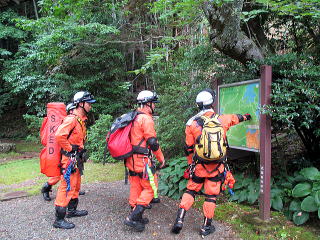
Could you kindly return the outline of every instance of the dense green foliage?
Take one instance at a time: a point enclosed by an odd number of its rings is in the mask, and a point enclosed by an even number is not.
[[[295,129],[302,141],[305,147],[307,156],[313,161],[316,166],[320,167],[319,155],[320,151],[320,131],[319,127],[320,117],[320,67],[315,57],[308,55],[286,54],[287,55],[276,56],[266,59],[266,63],[267,63],[273,66],[273,71],[272,100],[273,105],[269,107],[267,112],[271,115],[274,120],[274,126],[278,128],[275,130],[283,130],[283,128],[287,127]]]
[[[28,130],[28,135],[26,138],[27,141],[35,142],[36,143],[40,143],[40,134],[39,130],[41,126],[43,119],[43,118],[33,115],[25,114],[23,117],[26,123],[26,126]]]
[[[90,155],[90,159],[94,161],[95,162],[103,162],[106,144],[106,136],[111,126],[112,121],[112,117],[111,115],[107,115],[101,114],[99,118],[95,123],[90,129],[88,132],[88,137],[86,145],[87,150],[88,150]],[[106,162],[115,162],[115,160],[109,156],[106,156]]]
[[[184,171],[187,167],[187,163],[185,159],[186,158],[176,158],[178,159],[173,159],[168,165],[168,167],[162,170],[161,171],[159,186],[159,190],[161,195],[166,195],[174,199],[179,199],[182,195],[186,189],[186,186],[187,180],[183,178],[183,175]]]
[[[296,224],[300,225],[306,222],[312,214],[320,219],[320,173],[318,169],[313,167],[308,168],[304,168],[300,171],[296,171],[292,176],[277,176],[272,179],[271,192],[271,207],[275,210],[280,211],[284,211],[285,215]],[[259,186],[260,182],[259,179],[252,178],[241,175],[236,175],[237,182],[235,185],[234,190],[235,194],[230,197],[230,201],[245,202],[252,204],[257,203],[259,195]]]

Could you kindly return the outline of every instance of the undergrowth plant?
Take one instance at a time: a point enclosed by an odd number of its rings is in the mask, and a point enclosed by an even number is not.
[[[104,158],[104,153],[106,145],[106,136],[111,126],[113,118],[112,116],[107,114],[108,115],[101,114],[100,117],[95,123],[88,131],[88,138],[86,146],[87,150],[89,151],[90,159],[94,161],[95,162],[102,162]],[[115,162],[115,161],[112,157],[108,156],[107,155],[106,162]]]
[[[162,170],[161,171],[159,185],[159,192],[163,195],[165,195],[174,199],[179,199],[185,191],[187,183],[187,180],[183,178],[183,174],[188,165],[185,157],[180,157],[182,158],[177,158],[169,162],[169,163],[168,167]]]
[[[274,210],[283,211],[287,218],[298,225],[304,224],[312,216],[316,214],[320,220],[320,173],[318,169],[314,167],[310,167],[308,168],[304,168],[294,173],[293,176],[280,176],[272,179],[271,192],[271,206]],[[234,195],[228,199],[239,203],[246,202],[250,204],[255,204],[258,202],[259,194],[259,180],[251,177],[245,177],[242,175],[235,175],[236,181],[237,181],[234,187]]]

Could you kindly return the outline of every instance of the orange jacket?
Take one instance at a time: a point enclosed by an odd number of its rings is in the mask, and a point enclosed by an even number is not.
[[[70,145],[77,145],[81,148],[83,149],[84,148],[84,144],[86,137],[86,131],[85,120],[87,119],[85,116],[81,117],[78,114],[76,110],[74,110],[73,114],[71,114],[64,118],[63,122],[62,123],[57,130],[55,136],[57,142],[61,147],[64,150],[68,152],[72,151],[72,146]],[[62,155],[62,168],[66,168],[65,167],[68,161],[68,157],[64,155]],[[69,135],[71,131],[71,135],[69,137]]]
[[[154,128],[154,122],[151,113],[146,110],[147,109],[139,108],[136,110],[144,114],[138,114],[133,123],[130,133],[131,144],[136,146],[142,141],[139,147],[147,147],[147,140],[150,138],[156,138],[156,132]],[[150,167],[152,165],[146,155],[140,154],[134,154],[126,160],[126,166],[130,170],[138,173],[143,172],[145,163],[148,163]],[[164,157],[160,147],[157,151],[152,151],[155,156],[161,164],[164,159]]]
[[[191,124],[192,125],[187,125],[185,130],[186,138],[185,143],[186,141],[186,145],[189,149],[194,148],[194,146],[196,142],[197,137],[201,135],[202,129],[202,127],[198,124],[196,120],[193,120]],[[240,122],[238,116],[235,114],[223,114],[225,115],[220,115],[218,118],[225,132],[224,138],[226,138],[226,133],[229,129],[230,127],[235,125],[239,123]],[[200,177],[212,177],[211,174],[208,174],[201,164],[197,164],[196,169],[196,175]],[[209,171],[210,171],[216,168],[218,164],[208,164],[204,167]],[[207,111],[202,115],[208,116],[212,116],[214,113],[213,109],[208,111]],[[188,164],[192,164],[192,160],[193,154],[189,154],[187,157]],[[223,165],[219,168],[219,170],[224,168]],[[213,173],[214,176],[217,173]]]

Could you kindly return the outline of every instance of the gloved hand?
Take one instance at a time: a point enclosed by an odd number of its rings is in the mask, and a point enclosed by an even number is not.
[[[65,171],[65,168],[60,168],[60,171],[61,175],[64,175]]]
[[[160,170],[162,167],[163,169],[166,163],[165,159],[164,159],[160,166]]]
[[[248,113],[247,113],[242,116],[246,119],[243,120],[247,121],[245,120],[251,120],[252,118],[250,114]]]
[[[188,180],[189,178],[190,180],[190,164],[184,172],[183,177]]]
[[[74,153],[78,152],[79,148],[79,145],[77,145],[71,144],[72,148],[71,152]]]
[[[236,181],[235,180],[231,172],[229,171],[226,172],[225,180],[223,184],[222,189],[223,191],[226,190],[226,186],[227,186],[231,189],[233,188]]]

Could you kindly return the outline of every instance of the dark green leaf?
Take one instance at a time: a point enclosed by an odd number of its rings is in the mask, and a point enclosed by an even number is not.
[[[309,218],[309,213],[301,211],[298,211],[294,213],[293,216],[293,222],[297,225],[301,225],[306,222]]]
[[[274,208],[276,210],[281,211],[283,207],[283,202],[280,196],[278,196],[274,197],[271,201],[271,205],[273,209]]]
[[[259,191],[255,191],[254,189],[250,189],[249,192],[248,198],[248,202],[251,204],[255,203],[259,197]]]
[[[320,206],[320,191],[317,191],[314,196],[315,203],[316,203],[319,208]]]
[[[306,197],[304,200],[303,200],[301,204],[301,208],[303,211],[310,212],[314,212],[318,210],[318,207],[315,201],[315,198],[311,196]]]
[[[179,189],[180,191],[185,189],[187,184],[187,181],[188,180],[184,179],[183,180],[179,182]]]
[[[294,199],[296,200],[294,200],[290,203],[289,210],[292,211],[297,212],[295,211],[300,211],[301,209],[301,201]]]
[[[309,167],[311,168],[305,168],[300,171],[300,174],[304,176],[306,178],[310,180],[315,180],[317,176],[318,175],[320,174],[317,168],[313,167]]]
[[[312,187],[310,183],[304,182],[305,183],[300,183],[296,185],[292,191],[292,196],[295,197],[303,197],[309,195],[311,192]]]

